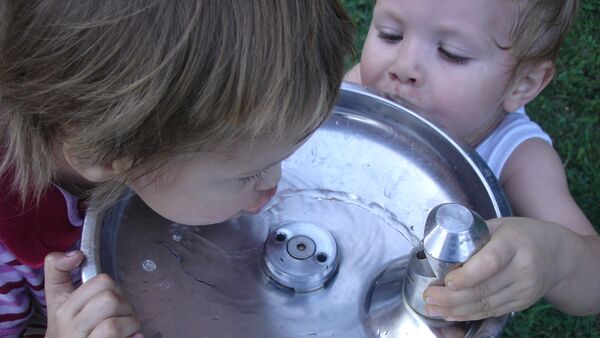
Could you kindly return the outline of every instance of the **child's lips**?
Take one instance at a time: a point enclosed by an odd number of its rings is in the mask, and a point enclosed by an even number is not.
[[[251,214],[258,214],[267,203],[275,195],[277,190],[277,186],[275,187],[265,191],[265,194],[264,194],[256,205],[247,209],[244,209],[244,212]]]
[[[392,93],[391,97],[393,100],[407,108],[414,111],[421,111],[420,107],[414,103],[410,100],[405,98],[407,96],[393,95]]]

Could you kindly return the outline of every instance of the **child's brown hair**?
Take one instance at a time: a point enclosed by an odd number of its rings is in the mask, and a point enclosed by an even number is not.
[[[315,129],[327,116],[334,103],[343,72],[344,55],[352,50],[352,24],[337,0],[78,0],[5,0],[0,6],[0,96],[3,159],[0,174],[14,169],[16,187],[24,196],[28,192],[38,195],[56,179],[55,146],[64,142],[72,146],[78,161],[92,165],[107,163],[119,159],[130,159],[136,168],[142,167],[150,170],[172,159],[197,151],[225,150],[234,143],[259,137],[274,141],[297,141]]]

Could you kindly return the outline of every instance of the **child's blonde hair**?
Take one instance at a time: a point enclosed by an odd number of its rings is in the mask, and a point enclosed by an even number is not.
[[[511,24],[510,34],[512,45],[508,47],[517,61],[515,72],[517,72],[522,66],[543,61],[549,61],[556,62],[558,55],[559,49],[570,27],[575,19],[579,4],[579,0],[513,0],[516,5],[516,14]]]
[[[152,169],[191,152],[225,150],[234,143],[266,137],[273,142],[298,141],[316,128],[327,116],[334,103],[343,72],[344,55],[352,50],[352,24],[337,0],[104,0],[16,1],[6,0],[0,7],[0,104],[4,106],[1,118],[3,159],[0,174],[13,169],[16,187],[24,195],[32,192],[38,197],[56,178],[55,148],[58,141],[67,143],[74,149],[77,160],[90,165],[106,164],[118,159],[131,159],[135,168]]]

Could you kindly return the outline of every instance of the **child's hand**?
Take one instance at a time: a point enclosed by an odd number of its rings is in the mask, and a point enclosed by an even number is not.
[[[555,253],[560,252],[561,232],[553,228],[561,225],[522,218],[501,218],[488,221],[492,235],[490,241],[462,267],[448,273],[445,279],[446,287],[429,287],[424,294],[428,314],[441,317],[454,321],[475,320],[498,316],[527,308],[547,293],[560,279],[561,274],[559,260]]]
[[[47,256],[45,262],[45,289],[48,313],[48,326],[46,338],[71,338],[90,337],[103,338],[110,337],[121,338],[130,337],[141,338],[141,326],[130,303],[126,300],[121,291],[111,278],[104,274],[96,276],[76,289],[73,285],[70,271],[77,267],[83,261],[83,254],[78,251],[72,254],[52,253]]]

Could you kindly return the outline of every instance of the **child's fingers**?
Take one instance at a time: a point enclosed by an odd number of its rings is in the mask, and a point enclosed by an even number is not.
[[[454,307],[477,301],[498,293],[511,285],[513,281],[508,277],[506,273],[501,273],[499,275],[489,279],[471,288],[453,290],[440,286],[433,286],[426,289],[423,296],[427,304],[429,304],[444,307]]]
[[[93,298],[102,293],[108,291],[112,292],[122,298],[123,296],[121,291],[111,277],[106,274],[99,274],[83,284],[73,292],[71,297],[65,301],[64,307],[68,308],[73,317],[78,314]]]
[[[500,230],[495,233],[487,244],[461,267],[448,273],[445,278],[445,284],[451,289],[460,289],[473,287],[496,275],[506,267],[517,253],[517,248],[513,245],[514,241],[510,239],[512,235],[511,230],[503,231]]]
[[[87,302],[82,310],[78,314],[76,318],[77,324],[80,329],[85,332],[91,332],[96,327],[102,323],[106,325],[112,321],[104,322],[112,318],[131,316],[135,316],[135,312],[130,303],[125,300],[125,298],[114,290],[105,290],[95,295]]]
[[[518,292],[515,287],[507,287],[494,294],[457,306],[449,307],[444,307],[433,305],[427,305],[426,308],[429,314],[433,316],[440,316],[452,321],[478,320],[491,317],[495,317],[526,308],[529,304],[524,298],[515,297]]]
[[[115,317],[109,318],[103,321],[98,325],[94,329],[87,338],[104,338],[106,337],[123,338],[133,337],[138,338],[144,338],[141,334],[141,322],[134,316],[125,316],[121,317]]]
[[[433,311],[430,315],[449,317],[453,320],[475,320],[502,315],[514,311],[521,310],[532,304],[539,298],[540,291],[534,287],[539,283],[527,281],[528,278],[524,277],[525,280],[515,280],[515,269],[508,269],[504,270],[496,276],[472,288],[456,290],[451,290],[445,287],[428,288],[425,293],[428,311]]]
[[[80,250],[66,254],[57,252],[51,253],[46,256],[44,266],[44,284],[46,299],[49,310],[54,309],[62,304],[75,289],[71,277],[71,271],[81,264],[84,257]]]
[[[507,221],[511,219],[509,218],[506,217],[502,218],[496,218],[485,221],[488,226],[489,230],[491,234],[495,233],[503,224],[508,223],[510,223]]]
[[[484,313],[482,312],[478,312],[467,315],[462,316],[458,315],[444,317],[449,321],[473,321],[480,320],[493,317],[497,317],[503,315],[508,314],[512,312],[519,311],[524,309],[519,301],[515,301],[504,304],[496,306],[498,307],[492,311]]]

